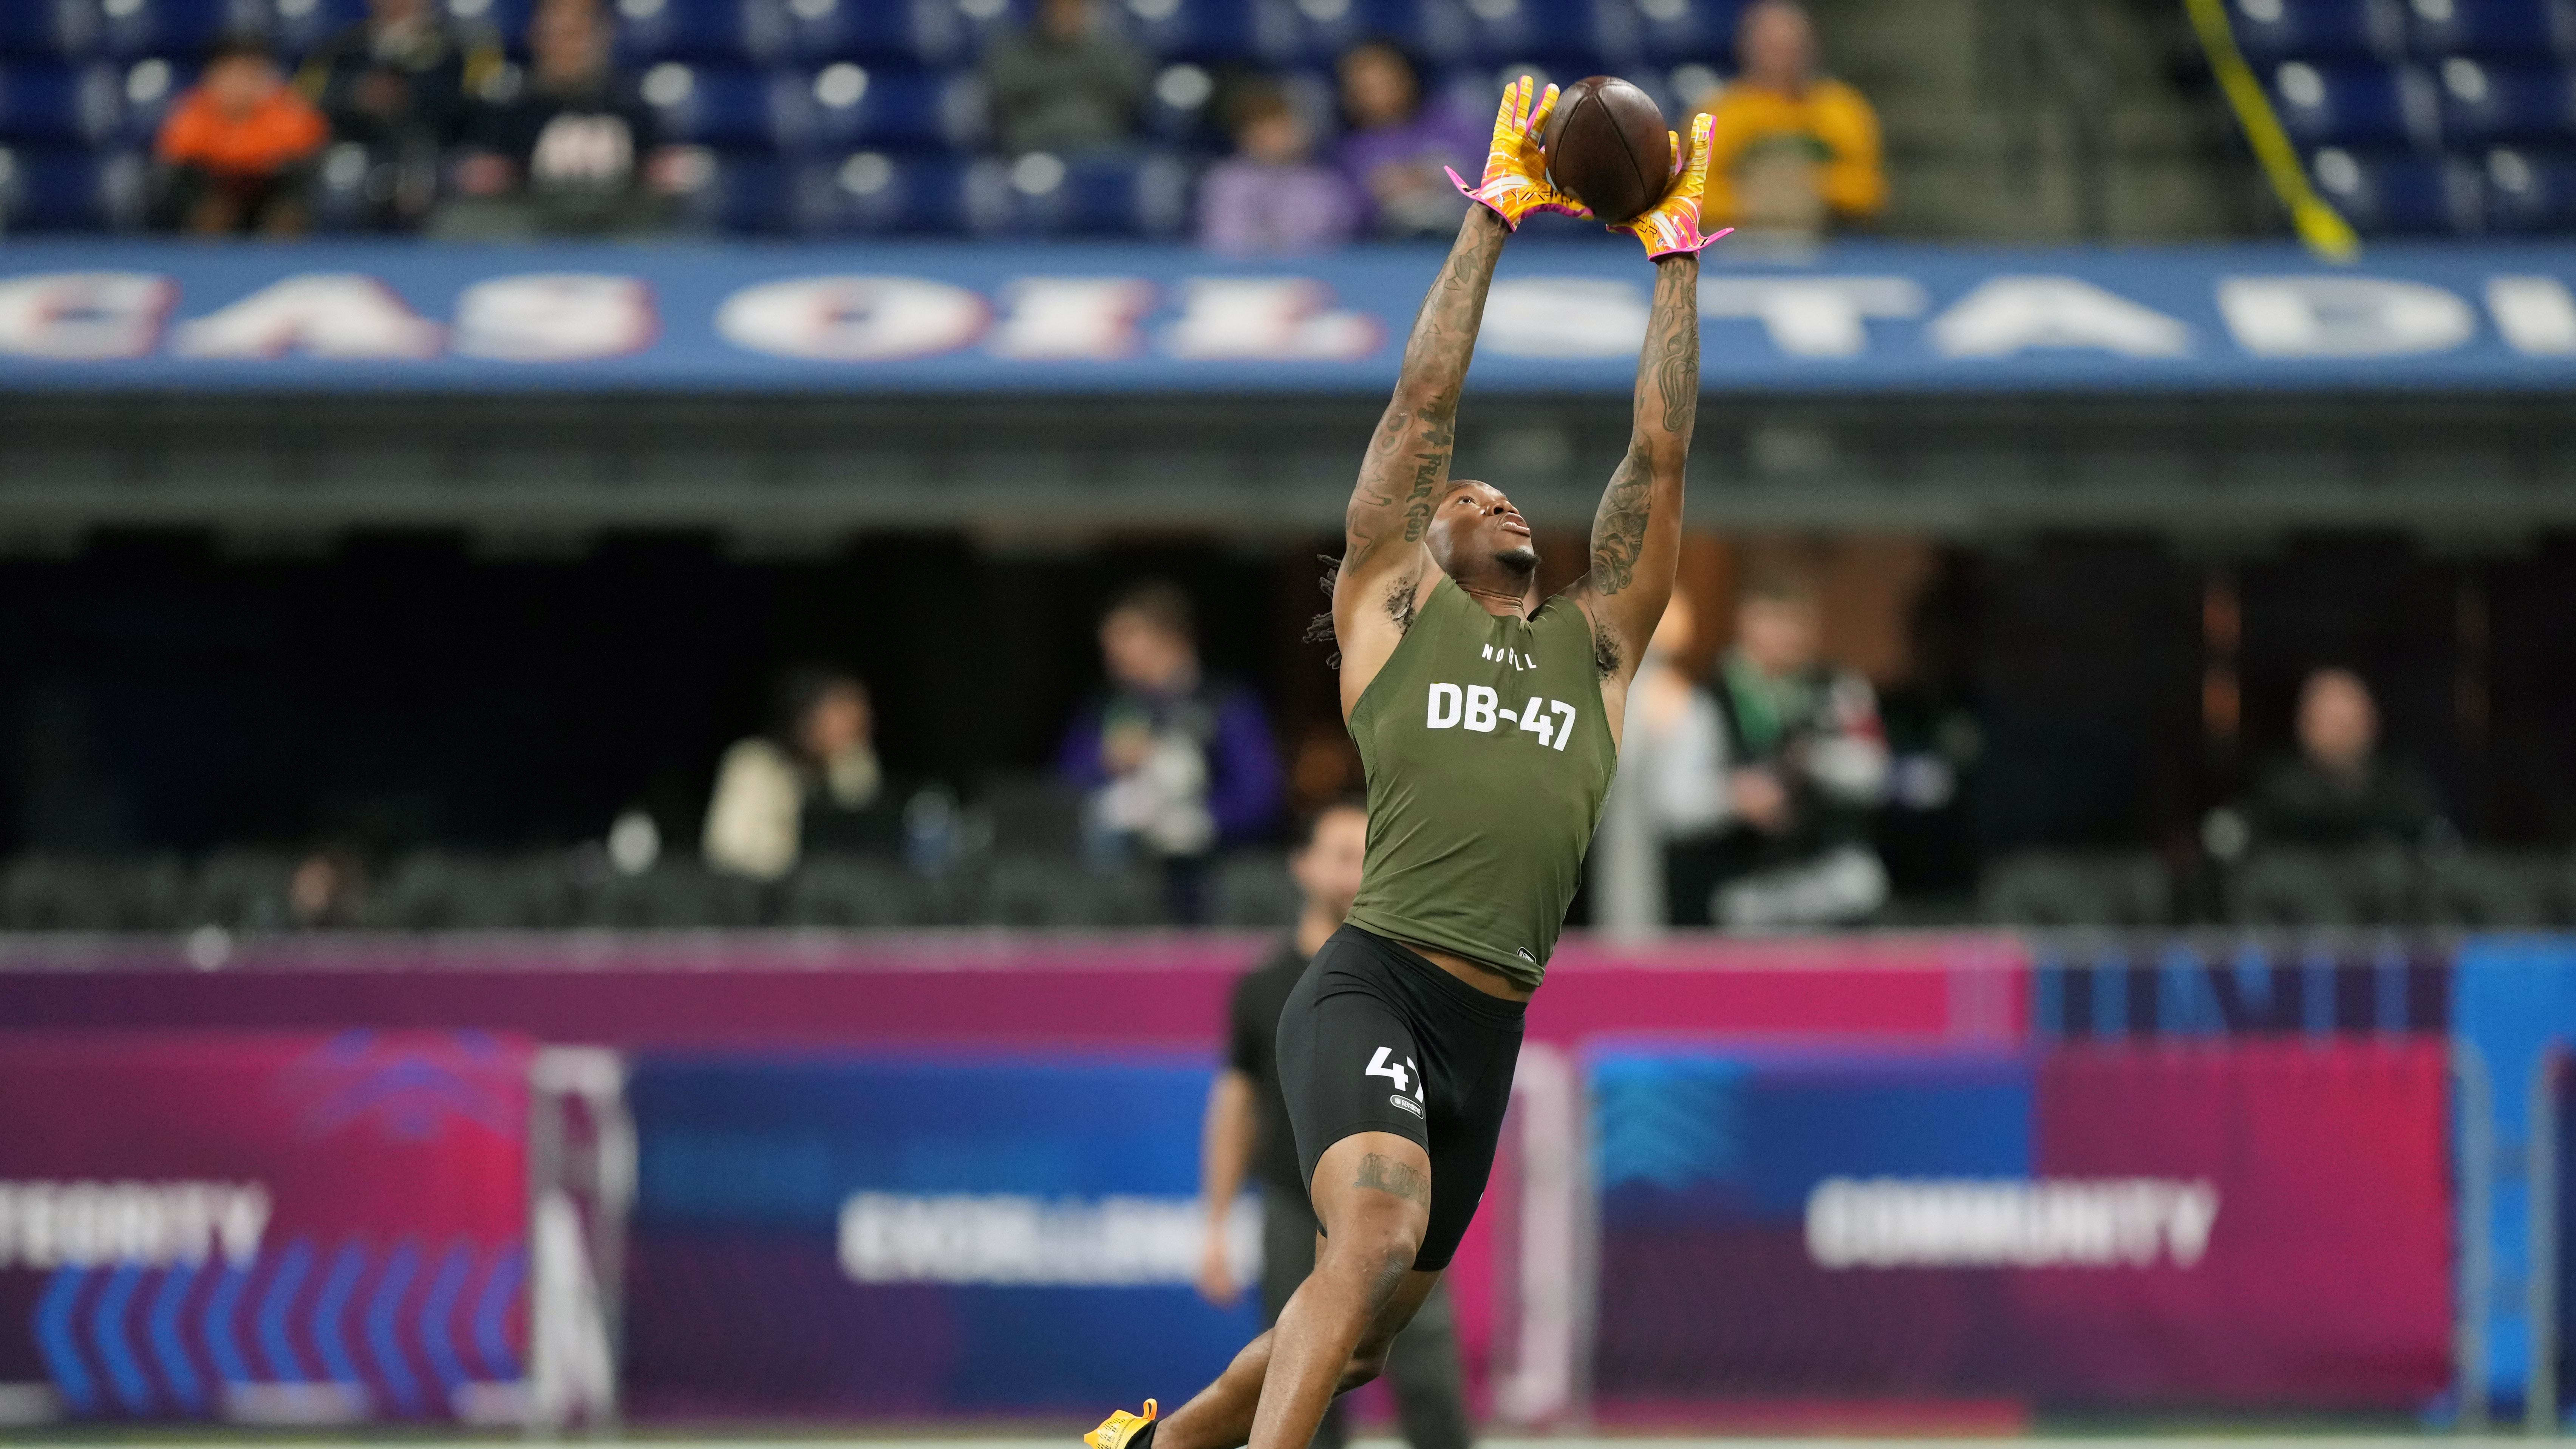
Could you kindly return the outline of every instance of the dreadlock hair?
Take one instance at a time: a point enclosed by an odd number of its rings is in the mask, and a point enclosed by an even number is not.
[[[1339,644],[1329,600],[1333,597],[1343,561],[1340,556],[1318,555],[1321,568],[1319,586],[1328,601],[1327,609],[1312,616],[1302,638],[1305,643],[1331,646]],[[1338,668],[1341,653],[1337,647],[1327,661],[1329,667]]]

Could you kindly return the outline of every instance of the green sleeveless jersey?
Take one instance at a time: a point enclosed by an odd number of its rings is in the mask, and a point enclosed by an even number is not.
[[[1348,723],[1366,769],[1369,820],[1363,884],[1348,920],[1380,935],[1444,950],[1492,967],[1520,986],[1536,989],[1561,928],[1617,762],[1586,617],[1569,598],[1550,599],[1530,620],[1493,616],[1444,576],[1432,589],[1405,636],[1354,708]]]

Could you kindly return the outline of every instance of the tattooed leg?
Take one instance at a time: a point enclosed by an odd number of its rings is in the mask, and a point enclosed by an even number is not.
[[[1155,1449],[1306,1449],[1333,1395],[1378,1376],[1389,1343],[1420,1306],[1440,1275],[1410,1269],[1427,1220],[1431,1189],[1428,1160],[1421,1147],[1396,1134],[1370,1132],[1348,1137],[1326,1152],[1315,1172],[1312,1195],[1328,1231],[1318,1242],[1317,1267],[1286,1304],[1275,1327],[1241,1352],[1219,1381],[1157,1427]]]

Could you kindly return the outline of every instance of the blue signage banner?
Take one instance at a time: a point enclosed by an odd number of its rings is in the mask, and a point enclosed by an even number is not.
[[[1250,262],[1149,245],[724,245],[459,247],[393,243],[226,246],[89,240],[0,244],[0,389],[163,389],[295,391],[740,390],[869,393],[1380,393],[1394,380],[1406,326],[1440,263],[1437,249],[1372,247],[1324,257]],[[2006,250],[1850,242],[1790,261],[1719,246],[1701,282],[1709,389],[1752,392],[2445,389],[2555,391],[2576,381],[2576,245],[2385,247],[2347,268],[2322,265],[2287,245]],[[1501,392],[1622,394],[1630,387],[1653,275],[1630,244],[1559,236],[1516,243],[1496,278],[1475,369],[1476,386]]]

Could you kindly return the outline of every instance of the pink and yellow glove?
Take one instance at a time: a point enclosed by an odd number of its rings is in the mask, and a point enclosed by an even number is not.
[[[1675,179],[1662,201],[1630,222],[1611,226],[1609,230],[1630,232],[1641,240],[1650,258],[1699,252],[1734,229],[1727,227],[1703,234],[1700,228],[1700,209],[1708,172],[1712,116],[1703,113],[1692,120],[1687,150],[1675,139]]]
[[[1514,231],[1525,216],[1536,211],[1553,211],[1586,218],[1592,214],[1577,198],[1550,185],[1546,176],[1546,161],[1541,141],[1544,125],[1558,98],[1558,87],[1549,84],[1533,108],[1534,79],[1525,75],[1506,88],[1494,128],[1490,150],[1481,183],[1472,187],[1451,168],[1443,168],[1462,193],[1493,211]]]

